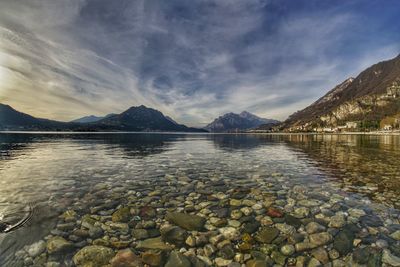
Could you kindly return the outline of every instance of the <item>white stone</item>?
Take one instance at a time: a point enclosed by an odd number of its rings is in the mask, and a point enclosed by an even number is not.
[[[263,204],[257,203],[253,205],[252,208],[254,210],[258,210],[262,209],[263,206],[261,205]]]
[[[281,247],[281,251],[283,255],[284,253],[284,255],[289,256],[293,254],[294,252],[295,254],[295,247],[292,245],[285,245]]]
[[[46,242],[42,241],[44,240],[37,241],[39,242],[34,243],[28,247],[27,251],[29,255],[29,256],[33,258],[38,256],[44,252],[46,248]]]
[[[253,211],[250,207],[244,207],[240,209],[243,213],[245,216],[249,216]]]
[[[219,228],[219,231],[226,239],[233,240],[237,239],[239,236],[239,232],[236,228],[232,227],[222,227],[224,228]]]

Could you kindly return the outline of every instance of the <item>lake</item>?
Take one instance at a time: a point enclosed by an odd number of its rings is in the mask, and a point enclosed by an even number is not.
[[[337,266],[364,264],[375,266],[400,264],[400,226],[399,221],[400,193],[400,136],[338,135],[165,134],[123,133],[97,134],[1,133],[0,138],[0,220],[8,227],[26,219],[22,226],[5,233],[0,233],[0,266],[84,266],[103,266],[111,260],[113,266],[140,266],[141,262],[158,265],[182,263],[186,266],[228,266],[240,266],[243,262],[250,266],[265,266],[278,265],[315,266],[332,262]],[[124,258],[138,265],[121,265]]]

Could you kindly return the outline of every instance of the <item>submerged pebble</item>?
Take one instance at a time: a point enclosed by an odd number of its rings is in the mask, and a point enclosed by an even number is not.
[[[304,181],[293,179],[295,171],[286,173],[278,172],[259,172],[256,165],[253,172],[241,173],[240,179],[231,179],[228,175],[237,175],[218,167],[195,171],[189,167],[175,168],[167,174],[163,165],[151,165],[141,172],[142,179],[128,179],[120,183],[103,182],[90,187],[82,196],[73,198],[64,209],[60,208],[56,224],[48,236],[27,246],[15,255],[25,266],[101,266],[177,266],[188,267],[219,266],[242,267],[275,266],[352,266],[357,264],[371,266],[400,266],[400,238],[399,213],[394,210],[389,212],[386,207],[374,206],[363,197],[351,197],[340,189],[333,187],[326,188],[323,182],[303,185]]]

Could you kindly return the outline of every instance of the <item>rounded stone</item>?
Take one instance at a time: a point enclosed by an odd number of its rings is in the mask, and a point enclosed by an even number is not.
[[[225,259],[233,259],[233,258],[235,255],[235,251],[232,245],[230,244],[226,244],[220,248],[219,254]]]
[[[177,226],[167,226],[169,227],[164,227],[160,229],[160,232],[163,240],[169,243],[174,244],[178,246],[182,246],[185,242],[188,235],[186,231],[181,228]]]
[[[274,262],[282,266],[284,266],[286,262],[286,257],[281,253],[277,251],[273,251],[271,254],[271,258],[275,261]]]
[[[217,257],[215,260],[216,267],[217,266],[221,266],[219,267],[227,266],[233,261],[229,259],[225,259],[221,257]]]
[[[334,249],[336,249],[340,254],[344,256],[345,255],[351,251],[353,247],[354,234],[348,230],[344,230],[340,232],[335,236],[335,238],[333,244]]]
[[[305,207],[300,207],[295,209],[294,210],[294,216],[298,218],[304,218],[308,216],[310,212],[309,208]]]
[[[330,218],[329,227],[338,228],[339,228],[343,227],[346,223],[346,221],[344,215],[340,214],[336,214],[338,215],[335,215]]]
[[[231,199],[230,202],[230,206],[241,206],[242,205],[242,201],[237,199]]]
[[[115,211],[112,215],[112,221],[115,222],[128,222],[130,218],[130,208],[128,207],[124,207]]]
[[[366,264],[368,261],[370,254],[368,248],[357,248],[353,253],[352,257],[355,262],[361,264]]]
[[[162,266],[162,263],[163,265],[165,259],[165,255],[164,251],[158,250],[150,250],[143,252],[141,255],[142,261],[147,264],[153,266]]]
[[[390,251],[386,249],[385,248],[382,254],[382,262],[388,264],[390,266],[399,267],[400,265],[400,257],[398,257],[390,253]]]
[[[251,208],[254,210],[258,210],[262,209],[263,206],[261,205],[263,204],[258,203],[254,204]]]
[[[241,222],[237,220],[228,220],[228,225],[233,227],[235,228],[239,228],[241,224]]]
[[[192,236],[188,236],[186,240],[185,241],[186,244],[191,247],[195,247],[196,245],[196,239]]]
[[[145,239],[149,237],[149,235],[146,229],[133,229],[131,235],[132,233],[132,237],[138,240],[140,240]]]
[[[332,241],[332,237],[329,233],[325,232],[321,232],[323,233],[318,233],[310,235],[309,238],[311,243],[317,246],[325,245],[326,244]]]
[[[256,240],[261,243],[271,243],[274,239],[278,237],[279,233],[279,231],[277,228],[271,227],[265,227],[259,231],[255,237]]]
[[[73,257],[73,261],[75,265],[80,266],[102,266],[108,264],[110,260],[114,257],[114,252],[111,248],[100,246],[86,246],[77,252]]]
[[[391,234],[390,233],[390,237],[391,237],[396,240],[399,241],[400,241],[400,230],[398,230],[396,231]]]
[[[311,222],[306,225],[306,231],[308,234],[312,234],[324,231],[325,229],[325,227],[315,222]]]
[[[56,236],[57,237],[50,238],[47,242],[47,250],[49,254],[53,254],[64,253],[73,249],[74,247],[72,243],[66,240],[62,237]]]
[[[176,251],[172,251],[170,254],[166,264],[165,263],[165,267],[191,267],[191,263],[189,259],[181,253],[180,253]]]
[[[295,253],[295,247],[292,245],[285,245],[281,247],[281,253],[284,255],[289,256]]]
[[[251,215],[253,211],[250,207],[244,207],[240,209],[241,213],[242,211],[244,215],[247,216]]]
[[[242,211],[238,210],[233,210],[231,213],[231,218],[235,220],[236,220],[240,219],[243,215]]]
[[[275,227],[281,232],[286,235],[292,235],[295,231],[296,233],[296,229],[292,226],[285,223],[278,223],[274,225],[276,226]]]
[[[268,266],[266,262],[264,260],[256,259],[252,259],[254,260],[250,260],[246,262],[246,267],[264,267]]]
[[[222,227],[224,228],[219,228],[219,232],[227,239],[229,240],[233,240],[238,239],[239,235],[239,231],[236,228],[232,227]]]
[[[136,255],[129,249],[123,249],[125,250],[120,250],[110,262],[111,266],[114,267],[137,267],[142,265],[141,263],[141,259]]]
[[[46,243],[42,240],[39,241],[33,244],[28,247],[27,251],[29,255],[29,256],[33,258],[38,256],[45,251],[46,247]]]
[[[166,219],[172,223],[177,225],[187,230],[193,231],[195,230],[199,231],[203,229],[206,221],[207,220],[203,217],[202,217],[195,215],[177,212],[170,212],[166,214]]]

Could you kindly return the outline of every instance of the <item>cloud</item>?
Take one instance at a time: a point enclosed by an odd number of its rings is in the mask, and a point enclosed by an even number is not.
[[[295,111],[314,101],[338,83],[373,63],[396,55],[399,50],[399,34],[396,28],[378,28],[397,18],[390,8],[380,10],[384,17],[371,17],[379,2],[366,5],[356,0],[339,5],[323,3],[319,1],[233,0],[168,1],[48,0],[15,1],[4,0],[0,12],[0,102],[6,102],[19,109],[37,116],[63,120],[69,120],[88,114],[100,115],[124,110],[130,106],[142,104],[156,108],[179,121],[191,125],[202,125],[225,112],[248,110],[263,116],[283,119]],[[367,41],[364,36],[372,34],[380,36]]]
[[[116,103],[121,103],[120,111],[131,104],[130,97],[148,105],[155,105],[151,98],[145,97],[137,91],[137,80],[126,71],[111,62],[102,58],[90,51],[76,49],[70,50],[70,48],[25,34],[11,33],[2,31],[3,41],[1,45],[3,52],[2,67],[6,73],[2,87],[2,98],[18,106],[27,106],[25,110],[35,115],[53,118],[68,119],[72,116],[78,116],[85,112],[108,112],[115,111]],[[14,40],[23,40],[20,42],[14,43]]]

